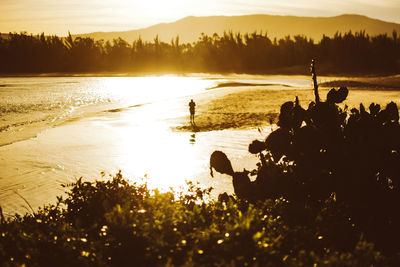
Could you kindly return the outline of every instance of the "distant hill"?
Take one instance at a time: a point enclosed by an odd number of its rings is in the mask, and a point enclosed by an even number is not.
[[[394,29],[400,34],[400,24],[387,22],[359,15],[343,15],[332,17],[304,17],[288,16],[266,15],[247,15],[243,16],[220,16],[198,17],[187,17],[172,23],[162,23],[146,28],[136,30],[117,32],[99,32],[76,35],[75,36],[89,37],[99,40],[99,39],[110,40],[120,37],[130,43],[137,39],[141,36],[142,40],[152,41],[157,34],[160,40],[165,42],[169,42],[179,34],[181,44],[185,43],[197,41],[202,32],[210,36],[216,33],[220,35],[225,31],[248,33],[259,31],[267,32],[270,38],[280,38],[290,35],[304,35],[312,38],[316,41],[319,41],[323,35],[332,36],[337,32],[347,32],[351,30],[353,32],[364,30],[368,35],[375,35],[385,33],[391,35]]]

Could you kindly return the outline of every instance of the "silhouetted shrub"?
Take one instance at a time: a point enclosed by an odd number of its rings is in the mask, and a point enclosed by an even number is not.
[[[57,204],[46,207],[33,214],[1,221],[0,226],[0,266],[219,266],[244,266],[248,265],[269,266],[311,266],[315,265],[346,266],[373,266],[395,265],[400,263],[399,258],[384,256],[362,237],[359,230],[349,221],[344,206],[330,199],[319,203],[319,209],[304,206],[281,199],[273,200],[266,200],[255,205],[240,201],[233,197],[221,194],[220,201],[210,200],[210,189],[201,189],[191,183],[186,193],[150,191],[145,185],[130,183],[118,174],[109,181],[99,181],[90,183],[79,180],[71,185],[71,189],[66,198],[58,198]],[[343,243],[337,236],[338,232],[352,242]]]
[[[372,242],[381,250],[388,254],[400,252],[400,215],[398,206],[400,202],[400,130],[398,109],[395,103],[391,102],[382,110],[379,105],[372,103],[367,111],[361,103],[359,109],[353,108],[349,113],[347,106],[341,107],[337,105],[345,100],[348,94],[347,88],[342,87],[337,90],[333,89],[328,92],[325,102],[319,101],[318,90],[316,90],[316,102],[310,102],[307,109],[302,108],[298,99],[284,103],[281,107],[277,129],[268,135],[265,141],[254,140],[249,147],[249,152],[257,155],[261,158],[257,169],[252,171],[236,172],[232,174],[235,192],[238,196],[254,203],[261,200],[283,198],[291,203],[321,211],[321,203],[328,200],[334,202],[347,214],[347,218],[360,232],[364,233],[367,240]],[[330,237],[338,240],[344,247],[358,239],[349,234],[350,229],[341,226],[330,232]],[[256,176],[255,182],[248,179],[248,173]]]

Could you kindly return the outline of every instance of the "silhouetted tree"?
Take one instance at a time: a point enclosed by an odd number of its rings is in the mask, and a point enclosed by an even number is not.
[[[394,31],[391,36],[384,34],[371,37],[363,31],[354,33],[337,33],[332,37],[323,36],[318,44],[304,36],[297,36],[271,40],[266,33],[256,32],[243,34],[230,32],[224,32],[221,37],[217,34],[210,36],[202,34],[197,42],[190,44],[181,44],[178,36],[169,43],[162,42],[157,35],[152,42],[144,42],[140,37],[131,44],[120,38],[116,39],[111,42],[95,41],[90,38],[73,37],[70,33],[66,38],[60,38],[56,36],[34,35],[12,33],[6,38],[0,40],[0,54],[2,62],[0,69],[1,73],[82,72],[105,71],[167,71],[208,72],[264,73],[279,72],[287,72],[289,67],[306,65],[311,58],[316,58],[323,67],[325,73],[334,73],[339,70],[343,73],[396,73],[400,71],[400,40]]]

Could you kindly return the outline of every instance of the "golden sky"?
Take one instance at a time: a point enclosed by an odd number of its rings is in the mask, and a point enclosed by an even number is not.
[[[164,22],[171,22],[189,16],[233,15],[260,14],[307,16],[333,16],[343,14],[359,14],[391,22],[400,23],[400,0],[229,0],[101,0],[0,0],[0,32],[17,32],[24,31],[35,34],[42,32],[49,34],[66,35],[69,30],[73,33],[83,33],[99,31],[120,31],[141,28]]]

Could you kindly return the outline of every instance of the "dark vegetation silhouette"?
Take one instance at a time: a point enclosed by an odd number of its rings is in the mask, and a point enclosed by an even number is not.
[[[210,168],[214,168],[219,172],[232,176],[234,189],[237,196],[253,203],[267,199],[282,199],[296,206],[319,210],[324,202],[331,201],[347,215],[348,223],[333,226],[328,236],[344,247],[353,246],[358,239],[354,234],[356,229],[365,234],[365,238],[375,244],[378,248],[386,253],[400,252],[399,240],[400,236],[400,215],[398,206],[400,202],[400,137],[399,112],[396,104],[392,101],[385,107],[372,103],[367,110],[362,103],[359,108],[349,110],[347,106],[338,106],[347,98],[348,88],[331,89],[323,102],[319,97],[314,61],[311,66],[314,83],[315,102],[311,102],[305,110],[298,99],[284,103],[281,107],[277,129],[271,132],[264,141],[254,140],[249,146],[249,152],[261,158],[257,169],[251,171],[234,172],[227,156],[222,151],[215,151],[210,157]],[[249,175],[255,176],[254,182],[250,180]]]
[[[367,74],[372,73],[398,73],[400,69],[400,39],[396,31],[390,36],[385,34],[370,36],[363,31],[354,33],[337,33],[332,37],[325,36],[317,43],[305,36],[288,36],[282,39],[270,39],[266,33],[253,32],[244,34],[227,32],[220,36],[216,33],[212,36],[202,34],[197,42],[181,44],[178,36],[169,43],[161,42],[157,35],[151,43],[139,39],[130,44],[120,38],[105,42],[92,39],[79,37],[73,38],[70,34],[64,38],[41,35],[34,36],[23,33],[11,33],[5,38],[0,38],[0,73],[32,73],[73,72],[81,73],[94,72],[117,72],[121,71],[138,72],[210,72],[227,73],[231,72],[240,73],[307,73],[304,67],[313,58],[318,60],[321,72],[326,74],[331,73]]]
[[[258,167],[252,171],[236,172],[225,153],[216,150],[210,157],[210,169],[232,176],[236,195],[220,194],[217,201],[210,196],[212,188],[204,189],[190,182],[186,190],[179,192],[171,190],[164,193],[149,189],[145,183],[135,183],[124,179],[120,172],[109,179],[103,177],[102,181],[84,182],[81,178],[69,185],[66,194],[57,198],[56,202],[24,216],[5,217],[0,207],[0,266],[280,266],[400,266],[399,224],[400,166],[399,115],[396,104],[391,102],[384,108],[372,103],[368,110],[362,105],[350,110],[342,104],[349,92],[343,87],[330,90],[325,98],[310,103],[306,109],[302,107],[298,98],[282,104],[277,128],[262,141],[254,140],[249,146],[249,152],[259,157]],[[314,94],[319,97],[318,84],[314,83]],[[312,66],[313,78],[317,81],[315,66]]]
[[[367,242],[357,227],[352,228],[344,209],[331,199],[321,203],[319,209],[295,206],[281,199],[269,200],[253,205],[228,196],[218,201],[210,200],[210,189],[202,189],[191,183],[185,192],[176,192],[172,191],[164,193],[149,190],[145,184],[128,182],[119,173],[110,179],[93,182],[85,182],[81,179],[70,185],[66,195],[59,197],[56,204],[46,206],[36,212],[22,216],[16,215],[13,219],[0,217],[0,266],[271,266],[399,266],[400,258],[383,254],[375,248],[373,243]],[[349,240],[355,236],[356,244],[343,242],[334,235],[340,230],[345,234],[348,229],[350,224]]]

